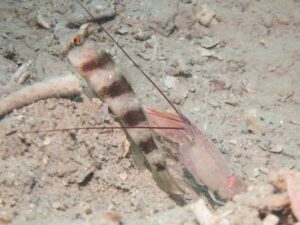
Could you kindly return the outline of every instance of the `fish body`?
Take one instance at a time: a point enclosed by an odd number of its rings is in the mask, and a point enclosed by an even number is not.
[[[118,119],[122,127],[149,127],[147,119],[142,106],[136,97],[133,90],[128,82],[123,75],[126,71],[119,68],[112,59],[109,54],[99,48],[92,42],[86,39],[88,25],[84,25],[71,39],[71,44],[62,42],[64,52],[70,61],[80,74],[86,81],[91,89],[108,105],[110,110]],[[146,164],[150,170],[156,183],[162,190],[171,195],[182,195],[183,191],[176,182],[173,177],[169,172],[167,168],[165,159],[166,153],[156,145],[151,129],[124,129],[133,147],[138,149],[143,155],[146,160]],[[59,34],[70,33],[66,30]]]

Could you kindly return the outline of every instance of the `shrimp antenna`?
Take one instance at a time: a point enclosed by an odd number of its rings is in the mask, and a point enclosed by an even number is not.
[[[132,58],[127,52],[113,37],[104,27],[102,24],[98,23],[99,26],[105,33],[118,47],[126,56],[134,65],[143,75],[155,88],[163,97],[174,110],[186,123],[190,123],[190,121],[188,120],[186,120],[186,116],[178,109],[175,106],[170,100],[148,75],[143,70]],[[97,21],[96,17],[92,15],[92,13],[84,6],[80,0],[75,0],[94,21]]]
[[[99,130],[99,129],[103,130],[107,130],[124,129],[152,129],[171,130],[181,130],[184,128],[178,127],[170,127],[164,126],[166,127],[147,126],[141,126],[137,127],[133,126],[119,126],[121,127],[113,126],[107,127],[101,126],[98,126],[94,127],[83,127],[69,128],[65,128],[51,129],[45,130],[31,131],[25,132],[28,133],[40,133],[47,132],[45,133],[52,132],[59,132],[70,131],[89,130]],[[7,134],[10,135],[10,134],[11,133]]]

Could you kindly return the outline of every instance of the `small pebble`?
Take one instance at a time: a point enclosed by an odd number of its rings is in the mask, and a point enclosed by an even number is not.
[[[175,87],[177,82],[176,78],[175,78],[171,76],[166,76],[165,80],[164,78],[164,83],[167,88],[173,88]]]
[[[127,27],[123,26],[122,26],[118,28],[116,32],[117,34],[124,35],[128,33],[129,32]]]
[[[62,205],[58,202],[54,202],[53,201],[52,206],[54,209],[59,209],[61,206]]]
[[[220,103],[213,99],[209,99],[211,100],[207,100],[209,101],[207,102],[211,107],[216,108],[220,106]]]
[[[202,39],[200,45],[201,43],[201,46],[207,49],[210,49],[215,47],[219,44],[219,40],[218,40],[214,38],[206,37]]]
[[[39,12],[35,19],[36,23],[41,27],[46,29],[50,29],[52,26],[51,20],[50,22],[47,17],[44,13],[40,12]]]
[[[215,16],[215,12],[206,5],[204,5],[203,4],[202,9],[196,16],[198,20],[199,23],[204,26],[209,27],[212,21]]]
[[[125,181],[128,177],[128,174],[125,172],[124,172],[119,175],[121,180]]]
[[[239,142],[235,139],[232,139],[228,142],[233,145],[237,145],[238,143]]]
[[[239,100],[235,97],[233,97],[224,102],[225,104],[235,107],[239,105]]]
[[[51,144],[51,139],[48,137],[47,136],[43,142],[43,145],[46,146],[50,144]]]
[[[139,28],[138,33],[137,31],[134,35],[134,39],[138,40],[139,41],[145,41],[151,38],[152,34],[150,31],[143,31],[140,29]]]
[[[46,166],[48,164],[49,158],[46,156],[45,155],[42,159],[42,161]]]
[[[284,146],[280,144],[278,144],[273,148],[270,150],[275,153],[280,153],[284,150]]]
[[[188,91],[185,87],[181,85],[177,85],[174,89],[171,89],[170,93],[170,97],[174,102],[175,104],[179,104],[183,103],[188,96]]]
[[[269,142],[266,142],[261,145],[260,146],[261,149],[269,152],[276,153],[281,153],[284,149],[284,145],[279,144],[275,145],[273,145],[271,141],[267,141]]]
[[[273,16],[269,14],[265,14],[263,18],[263,23],[266,28],[269,28],[273,26]]]
[[[180,104],[182,103],[182,100],[177,97],[174,99],[174,103],[179,105]]]
[[[273,72],[277,70],[278,67],[279,69],[279,66],[277,65],[268,65],[266,69],[268,72]]]
[[[290,20],[288,16],[286,15],[282,15],[284,14],[280,15],[279,15],[277,19],[277,23],[281,25],[289,25]]]
[[[253,177],[258,177],[260,174],[259,170],[260,169],[256,168],[254,169],[253,170]]]
[[[189,92],[194,93],[196,92],[196,88],[194,87],[190,87],[189,90]]]
[[[259,170],[260,172],[264,174],[268,174],[269,172],[268,168],[264,167],[260,167]]]
[[[263,221],[263,225],[277,225],[279,222],[279,218],[276,216],[272,214],[270,214],[266,216]]]
[[[242,90],[248,93],[253,93],[257,91],[257,87],[258,85],[256,81],[252,79],[253,80],[246,79],[248,78],[243,77],[241,80],[241,84],[240,82],[241,88]]]
[[[91,212],[93,212],[91,208],[87,208],[86,210],[85,208],[85,214],[89,215],[93,213]]]
[[[204,48],[200,48],[200,55],[203,57],[211,57],[215,54],[213,52],[209,50]]]

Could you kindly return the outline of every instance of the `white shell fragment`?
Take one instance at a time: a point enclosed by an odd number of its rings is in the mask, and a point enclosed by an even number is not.
[[[209,27],[212,21],[215,16],[216,15],[214,11],[206,5],[204,5],[203,4],[202,9],[197,15],[197,18],[200,24],[204,26]]]

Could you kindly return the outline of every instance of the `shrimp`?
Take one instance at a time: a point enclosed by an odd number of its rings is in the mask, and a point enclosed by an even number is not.
[[[173,113],[165,112],[161,112],[155,109],[146,106],[145,109],[150,126],[162,127],[166,126],[182,128],[177,130],[171,130],[153,129],[156,133],[170,141],[178,143],[179,147],[178,149],[179,159],[193,176],[197,182],[205,185],[209,189],[218,193],[221,198],[230,199],[236,194],[245,190],[246,186],[242,180],[233,172],[225,158],[212,142],[201,132],[199,128],[194,125],[185,117]]]

